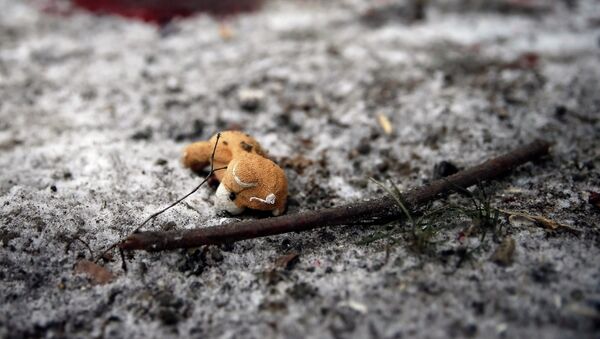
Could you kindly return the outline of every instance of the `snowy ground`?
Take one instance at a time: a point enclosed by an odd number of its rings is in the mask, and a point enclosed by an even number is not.
[[[411,5],[379,2],[371,9],[365,1],[305,1],[272,3],[261,12],[228,20],[232,35],[222,34],[215,19],[201,15],[160,28],[126,19],[76,12],[69,16],[47,15],[36,9],[35,2],[0,0],[0,321],[0,337],[219,337],[223,338],[274,337],[304,338],[495,337],[597,338],[600,319],[600,210],[587,202],[590,191],[600,191],[600,7],[596,1],[431,1],[422,20]],[[488,260],[499,243],[490,236],[476,252],[477,238],[458,238],[473,222],[451,217],[434,239],[438,243],[425,253],[414,253],[405,241],[386,250],[386,240],[366,245],[356,243],[377,231],[377,227],[339,227],[241,242],[232,246],[165,253],[131,253],[126,274],[118,257],[105,265],[117,275],[113,282],[97,286],[72,270],[77,261],[91,256],[79,237],[96,251],[123,237],[150,214],[189,191],[201,179],[181,167],[179,160],[183,146],[228,128],[242,128],[257,138],[273,158],[286,165],[291,197],[288,214],[384,194],[367,178],[392,179],[405,190],[432,179],[434,166],[445,159],[463,168],[539,137],[554,142],[552,158],[522,167],[494,185],[493,202],[497,208],[540,215],[575,228],[578,232],[553,232],[501,218],[503,232],[517,242],[513,265],[503,267]],[[218,224],[230,220],[212,210],[212,189],[206,188],[160,217],[149,229],[180,229]],[[237,94],[246,89],[259,89],[265,95],[255,112],[243,109]],[[293,251],[299,253],[299,262],[288,270],[274,267],[278,258]],[[388,116],[394,133],[385,135],[376,117]]]

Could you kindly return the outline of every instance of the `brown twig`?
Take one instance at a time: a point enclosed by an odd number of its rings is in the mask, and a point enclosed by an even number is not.
[[[130,235],[126,240],[119,244],[120,248],[128,250],[139,250],[156,251],[196,247],[204,245],[225,243],[291,232],[300,232],[322,227],[347,224],[354,224],[358,221],[363,222],[383,222],[399,218],[404,215],[392,197],[385,196],[374,200],[348,204],[343,206],[314,211],[307,211],[291,215],[255,220],[246,220],[217,226],[178,231],[160,232],[142,232]],[[430,184],[407,192],[404,196],[408,208],[412,210],[443,195],[451,192],[457,187],[465,188],[481,182],[491,180],[506,174],[515,167],[548,154],[550,143],[539,140],[527,145],[516,149],[504,155],[489,160],[481,164]]]

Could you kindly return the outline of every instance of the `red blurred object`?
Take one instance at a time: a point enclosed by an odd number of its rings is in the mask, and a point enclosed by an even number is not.
[[[595,206],[600,209],[600,193],[589,191],[590,195],[588,201],[591,204]]]
[[[264,0],[71,0],[74,4],[80,7],[96,13],[102,13],[115,14],[148,22],[165,23],[176,17],[186,17],[198,12],[203,12],[220,17],[224,17],[244,12],[253,11],[260,8]]]
[[[538,54],[533,52],[527,52],[522,54],[521,54],[519,58],[518,63],[521,67],[522,68],[535,68],[539,63],[540,58]]]

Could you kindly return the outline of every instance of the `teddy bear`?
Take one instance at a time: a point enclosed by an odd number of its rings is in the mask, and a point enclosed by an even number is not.
[[[184,166],[197,172],[202,170],[213,162],[213,169],[226,168],[226,170],[219,170],[214,172],[215,177],[220,183],[216,192],[215,204],[217,208],[228,212],[233,215],[241,214],[246,208],[257,210],[270,211],[275,216],[282,214],[285,209],[288,194],[287,179],[283,170],[276,164],[268,158],[258,142],[249,135],[239,131],[226,131],[215,135],[207,141],[201,141],[190,144],[185,148],[182,161]],[[219,144],[214,148],[218,139]],[[212,156],[215,149],[214,158]]]

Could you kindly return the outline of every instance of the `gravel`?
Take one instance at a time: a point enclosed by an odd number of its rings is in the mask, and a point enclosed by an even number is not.
[[[65,16],[40,10],[42,1],[0,0],[0,295],[0,337],[78,337],[151,338],[186,337],[251,338],[274,337],[297,338],[504,337],[597,338],[600,315],[600,209],[587,202],[590,192],[600,192],[600,24],[600,8],[595,1],[464,1],[416,2],[310,1],[270,2],[262,11],[226,19],[227,35],[220,33],[218,19],[203,15],[175,21],[165,28],[113,16],[97,16],[77,10]],[[94,285],[85,275],[74,273],[75,265],[95,252],[122,238],[146,217],[186,193],[202,179],[180,166],[181,149],[190,142],[208,138],[219,130],[240,128],[256,137],[274,160],[285,165],[290,187],[289,213],[332,206],[385,194],[369,177],[392,181],[404,190],[426,183],[441,172],[439,164],[445,161],[461,169],[540,137],[554,142],[551,158],[521,167],[487,188],[493,207],[542,216],[574,228],[575,232],[553,231],[500,219],[502,237],[467,235],[477,222],[463,217],[449,217],[433,222],[440,229],[425,252],[415,252],[407,232],[394,245],[386,239],[367,244],[360,242],[384,226],[344,226],[239,242],[227,246],[161,253],[126,253],[127,272],[122,271],[120,257],[101,263],[115,275],[110,283]],[[213,226],[232,220],[212,209],[213,189],[206,187],[159,218],[146,229],[166,230]],[[514,240],[514,249],[501,266],[489,259],[506,236]],[[276,263],[291,253],[299,254],[293,265],[279,267]],[[393,130],[387,135],[380,125],[380,114],[388,118]],[[470,201],[453,196],[450,201],[467,206]]]

